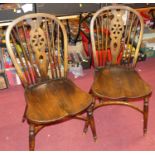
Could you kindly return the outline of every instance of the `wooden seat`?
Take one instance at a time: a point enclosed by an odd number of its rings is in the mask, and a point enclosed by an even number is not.
[[[144,27],[143,19],[139,13],[135,10],[129,7],[120,5],[110,6],[104,7],[100,9],[94,14],[90,24],[90,29],[92,46],[93,54],[93,60],[95,69],[94,80],[90,92],[94,99],[94,104],[93,109],[95,110],[103,106],[117,105],[121,105],[130,107],[140,112],[143,116],[144,123],[143,124],[143,132],[145,135],[147,131],[148,113],[149,98],[151,95],[152,91],[149,85],[141,78],[139,74],[136,70],[136,66],[139,54],[139,51],[142,39]],[[134,101],[141,100],[143,101],[143,108],[134,105],[133,98]],[[87,131],[88,125],[85,125],[85,131]]]
[[[56,121],[69,116],[73,116],[81,112],[89,106],[92,101],[92,97],[90,95],[83,91],[79,88],[71,81],[67,79],[59,79],[57,80],[52,80],[42,84],[38,85],[35,86],[31,88],[27,88],[25,91],[25,97],[28,105],[26,113],[26,117],[31,121],[38,123],[48,123]]]
[[[68,42],[66,30],[64,26],[55,16],[48,14],[40,13],[35,14],[28,14],[18,18],[11,23],[8,28],[6,34],[6,40],[8,51],[18,74],[25,89],[25,93],[26,105],[25,112],[23,117],[23,121],[26,119],[29,125],[29,150],[34,150],[35,146],[35,137],[40,130],[47,125],[52,124],[59,123],[69,119],[74,118],[79,119],[85,121],[87,125],[90,125],[93,135],[94,139],[96,139],[96,133],[93,115],[92,99],[91,95],[83,91],[67,78],[68,66]],[[82,114],[86,111],[86,116]]]
[[[118,99],[132,98],[132,99],[141,97],[148,96],[151,92],[152,91],[150,87],[140,76],[137,71],[123,67],[119,66],[114,66],[110,67],[106,67],[102,68],[97,71],[96,72],[93,84],[92,85],[92,92],[96,95],[103,98]]]

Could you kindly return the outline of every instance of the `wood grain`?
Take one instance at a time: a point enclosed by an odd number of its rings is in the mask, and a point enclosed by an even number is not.
[[[96,137],[96,133],[94,120],[93,115],[93,111],[91,111],[91,117],[87,116],[86,117],[80,116],[89,108],[92,103],[92,97],[87,93],[83,91],[67,78],[68,65],[67,49],[68,45],[67,34],[64,26],[55,16],[48,14],[40,13],[35,14],[29,14],[18,18],[11,23],[8,28],[6,34],[6,40],[8,51],[18,74],[20,78],[25,89],[25,94],[26,106],[23,118],[23,122],[26,118],[29,124],[29,150],[35,150],[35,137],[38,132],[44,127],[50,124],[54,123],[59,123],[64,121],[68,119],[74,118],[89,122],[91,126],[94,138]]]

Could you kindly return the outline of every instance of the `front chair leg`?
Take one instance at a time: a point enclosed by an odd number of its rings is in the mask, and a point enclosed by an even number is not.
[[[87,114],[87,119],[85,123],[84,130],[85,134],[87,131],[89,126],[89,124],[93,135],[93,137],[95,142],[97,138],[96,134],[95,121],[94,123],[93,110],[94,104],[93,102],[89,108],[88,107]]]
[[[93,115],[93,111],[91,108],[91,110],[87,112],[87,114],[90,126],[93,136],[95,142],[97,139],[96,131],[94,118]]]
[[[32,124],[30,124],[29,127],[29,149],[30,151],[34,151],[35,145],[35,126]]]
[[[87,119],[86,119],[83,131],[85,133],[87,133],[89,125],[89,121],[88,117],[89,119],[88,115],[88,111],[87,113]],[[89,93],[90,94],[92,94],[92,90],[90,88]],[[93,104],[93,103],[92,102],[92,104]]]
[[[143,116],[144,123],[143,126],[143,134],[145,135],[147,133],[147,129],[148,117],[148,108],[149,100],[147,96],[145,99],[144,97],[144,103]]]
[[[22,120],[22,122],[25,122],[26,118],[26,115],[27,107],[26,105],[24,112]]]

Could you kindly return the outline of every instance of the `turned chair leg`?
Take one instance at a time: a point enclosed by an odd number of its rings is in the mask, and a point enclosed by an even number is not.
[[[87,121],[85,123],[84,130],[83,130],[85,134],[87,131],[89,126],[89,124],[91,129],[93,136],[95,142],[97,138],[96,132],[95,123],[93,115],[93,111],[94,103],[92,104],[91,105],[88,109],[87,112]]]
[[[90,106],[87,111],[87,116],[84,127],[83,132],[86,134],[88,130],[89,124],[90,124],[89,121],[88,113]],[[91,95],[91,88],[89,92]],[[93,104],[93,103],[92,102],[92,104]],[[92,106],[92,105],[91,104],[91,106]]]
[[[143,116],[144,123],[143,126],[143,134],[146,135],[147,131],[148,117],[148,108],[149,100],[147,96],[145,99],[144,97],[144,103]]]
[[[35,126],[32,124],[30,124],[29,127],[29,149],[30,151],[34,151],[35,145]]]
[[[93,135],[94,141],[98,140],[97,139],[96,131],[94,118],[93,115],[93,111],[88,111],[88,117],[91,130]]]
[[[25,122],[26,118],[26,113],[27,107],[26,105],[25,109],[22,120],[22,122]]]

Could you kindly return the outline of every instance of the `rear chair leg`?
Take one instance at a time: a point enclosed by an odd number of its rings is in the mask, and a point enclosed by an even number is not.
[[[26,105],[23,116],[22,121],[23,122],[25,122],[26,118],[27,105]]]
[[[144,123],[143,126],[143,134],[146,135],[147,131],[148,115],[148,108],[149,100],[147,96],[145,99],[144,97],[144,103],[143,116]]]
[[[29,127],[29,149],[30,151],[34,151],[35,145],[35,126],[32,124],[30,124]]]

